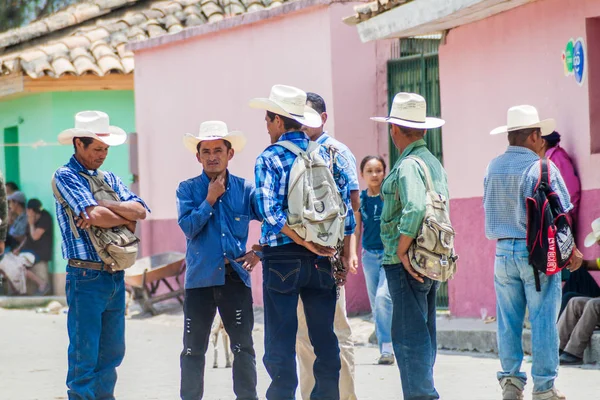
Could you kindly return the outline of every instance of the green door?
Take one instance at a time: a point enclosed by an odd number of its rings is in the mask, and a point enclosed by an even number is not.
[[[395,94],[401,92],[410,92],[422,95],[427,100],[427,116],[436,117],[441,117],[439,74],[439,62],[438,55],[439,39],[418,39],[413,38],[400,40],[396,57],[388,61],[388,105],[391,105]],[[441,128],[428,130],[425,136],[425,140],[430,151],[443,163],[442,138]],[[438,309],[448,309],[448,290],[447,283],[443,282],[440,286],[437,296],[437,303]],[[399,155],[391,139],[389,144],[390,158],[390,165],[394,165]]]
[[[18,127],[10,127],[4,129],[4,146],[5,168],[5,176],[6,182],[13,182],[20,187],[20,166],[19,149],[18,144],[19,142]]]

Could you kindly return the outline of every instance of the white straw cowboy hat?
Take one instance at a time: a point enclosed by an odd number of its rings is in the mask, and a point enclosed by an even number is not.
[[[183,138],[183,142],[186,148],[196,155],[198,144],[203,141],[226,140],[231,143],[231,145],[235,152],[239,152],[245,147],[246,139],[242,132],[238,131],[228,131],[226,123],[219,121],[208,121],[201,123],[198,136],[188,133],[184,134]]]
[[[388,117],[372,117],[371,120],[379,122],[390,123],[405,127],[419,129],[429,129],[438,128],[444,125],[445,121],[438,118],[426,117],[426,102],[424,98],[418,94],[401,92],[396,94],[393,100],[392,106]]]
[[[592,232],[587,235],[584,242],[585,247],[590,247],[592,246],[600,240],[600,218],[594,220],[591,225],[592,229]]]
[[[496,128],[489,133],[492,135],[501,134],[505,134],[512,131],[531,128],[539,128],[542,136],[546,136],[550,134],[555,130],[556,124],[554,119],[550,119],[540,120],[538,112],[535,107],[529,105],[513,106],[508,110],[507,117],[507,125]]]
[[[110,126],[109,122],[109,118],[106,113],[99,111],[83,111],[75,114],[75,127],[62,131],[58,136],[58,140],[60,144],[72,144],[73,138],[87,137],[98,140],[110,146],[117,146],[123,144],[127,139],[127,133],[122,129],[115,126]]]
[[[249,105],[253,108],[261,109],[272,112],[279,115],[293,119],[306,126],[314,128],[322,126],[321,116],[314,110],[310,107],[306,105],[307,97],[306,93],[300,89],[291,86],[281,85],[274,85],[271,90],[269,98],[255,98],[250,101]]]

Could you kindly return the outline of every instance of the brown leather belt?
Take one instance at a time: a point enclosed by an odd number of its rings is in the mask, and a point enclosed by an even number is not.
[[[105,264],[101,262],[95,262],[73,259],[68,259],[68,265],[72,267],[89,269],[101,271],[105,271],[111,273],[115,272]]]

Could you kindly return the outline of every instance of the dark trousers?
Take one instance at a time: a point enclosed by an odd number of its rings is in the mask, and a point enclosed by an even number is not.
[[[183,350],[180,357],[181,375],[180,395],[183,400],[195,400],[202,399],[204,390],[204,379],[205,355],[207,350],[213,321],[218,308],[225,329],[230,338],[230,345],[234,357],[232,366],[233,374],[233,389],[238,400],[253,400],[257,399],[256,387],[257,383],[256,363],[252,335],[254,320],[251,289],[246,286],[235,272],[231,272],[226,275],[225,285],[202,288],[189,289],[185,290]]]
[[[309,335],[316,357],[313,369],[315,385],[310,397],[313,400],[339,400],[339,373],[341,367],[337,337],[334,332],[334,319],[336,304],[336,290],[330,261],[326,258],[320,258],[303,247],[295,244],[265,248],[263,263],[263,292],[265,316],[265,346],[264,365],[272,380],[266,394],[267,400],[294,400],[298,383],[296,363],[296,336],[298,328],[297,314],[298,298],[302,299]]]
[[[417,282],[404,268],[402,264],[395,264],[391,265],[384,265],[393,307],[391,332],[394,351],[400,373],[404,400],[425,400],[440,399],[434,386],[433,373],[437,350],[436,331],[436,294],[439,283],[428,278],[424,278],[424,283]]]

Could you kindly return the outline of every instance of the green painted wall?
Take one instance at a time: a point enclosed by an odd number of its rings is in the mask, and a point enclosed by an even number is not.
[[[110,116],[111,124],[122,127],[126,132],[135,132],[134,99],[133,91],[95,91],[91,92],[63,92],[38,94],[7,101],[0,101],[0,132],[7,128],[17,127],[20,144],[32,144],[41,140],[52,145],[39,147],[19,146],[19,164],[21,189],[28,198],[39,198],[46,209],[55,214],[54,202],[50,182],[53,172],[68,161],[73,152],[72,146],[56,146],[58,132],[74,126],[74,116],[78,111],[89,110],[102,110]],[[129,145],[123,145],[110,149],[108,158],[102,168],[113,172],[120,176],[126,184],[130,184],[129,159]],[[60,248],[60,234],[55,220],[55,246],[52,272],[61,273],[65,272],[65,265]],[[12,166],[6,164],[4,151],[0,151],[0,165],[5,177]]]

